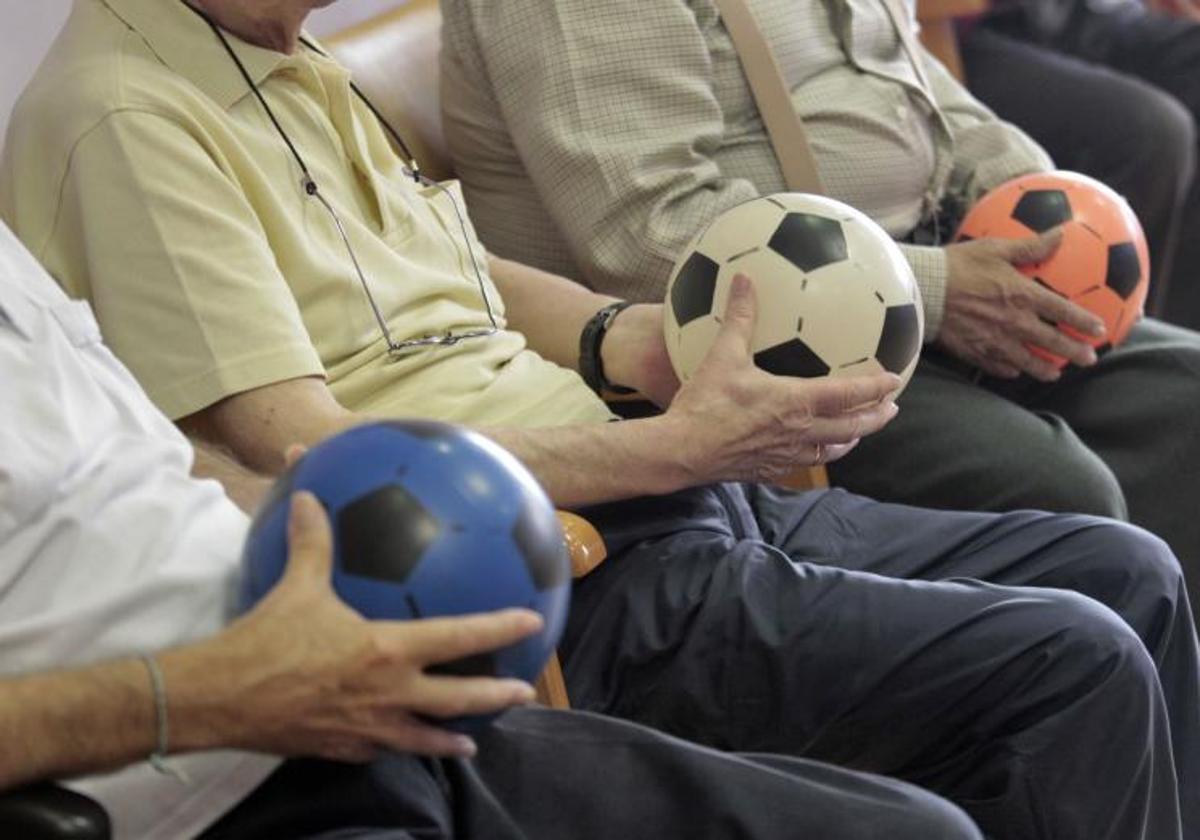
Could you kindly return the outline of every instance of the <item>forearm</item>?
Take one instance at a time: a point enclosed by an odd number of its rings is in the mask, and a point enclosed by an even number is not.
[[[271,479],[250,470],[237,461],[231,452],[223,451],[214,444],[193,439],[194,457],[192,474],[195,478],[215,480],[221,484],[229,498],[249,515],[254,513],[271,486]]]
[[[506,314],[509,328],[525,335],[530,347],[547,359],[569,369],[578,369],[579,339],[584,326],[597,311],[617,298],[596,293],[573,281],[518,263],[492,256],[488,262],[492,278],[506,304]]]
[[[88,668],[15,678],[0,682],[0,737],[5,745],[0,754],[0,790],[33,781],[112,769],[147,756],[155,749],[156,731],[153,693],[144,664],[134,660],[124,660]]]
[[[704,477],[694,474],[691,464],[699,462],[687,452],[688,441],[673,432],[673,418],[663,415],[658,417],[614,423],[537,429],[484,429],[484,433],[513,453],[535,476],[557,506],[571,508],[646,495],[666,494],[704,481]]]
[[[339,432],[368,420],[344,409],[335,401],[322,380],[313,377],[286,381],[232,396],[201,412],[182,419],[178,424],[190,437],[227,450],[249,469],[268,476],[277,476],[285,469],[287,449],[295,445],[310,447]]]
[[[558,505],[575,506],[677,489],[690,482],[682,453],[687,443],[671,432],[674,420],[665,416],[643,421],[539,429],[486,429],[481,431],[508,449],[531,470]],[[348,411],[338,406],[321,380],[303,379],[280,383],[240,394],[185,422],[187,428],[232,450],[241,459],[275,475],[283,469],[287,449],[296,443],[311,446],[353,426],[382,419]],[[629,327],[640,317],[654,317],[654,307],[631,309]],[[612,367],[622,375],[633,366],[624,357]],[[624,314],[615,323],[621,325]]]

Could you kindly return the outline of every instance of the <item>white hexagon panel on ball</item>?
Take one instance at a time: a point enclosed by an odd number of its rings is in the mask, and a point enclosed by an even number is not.
[[[698,235],[678,259],[666,294],[665,331],[669,355],[681,380],[689,378],[702,361],[719,330],[733,276],[742,272],[753,280],[758,300],[758,315],[752,349],[757,366],[775,374],[808,377],[889,371],[899,374],[906,385],[916,365],[923,338],[923,312],[919,291],[909,263],[890,236],[866,215],[834,199],[799,193],[784,193],[754,199],[727,210]]]

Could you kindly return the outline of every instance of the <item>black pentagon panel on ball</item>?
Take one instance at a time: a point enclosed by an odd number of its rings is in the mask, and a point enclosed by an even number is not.
[[[884,369],[892,373],[899,374],[910,364],[920,349],[921,335],[916,305],[912,303],[887,307],[875,357]]]
[[[677,324],[681,327],[694,320],[708,315],[712,310],[715,287],[720,268],[715,261],[698,252],[694,252],[682,266],[671,291],[671,305]]]
[[[756,365],[767,372],[777,375],[803,377],[807,378],[824,376],[830,373],[831,368],[800,339],[793,339],[756,353],[754,359]]]
[[[1106,278],[1106,285],[1116,293],[1122,300],[1127,299],[1136,287],[1141,277],[1141,268],[1136,246],[1130,242],[1118,243],[1108,247],[1108,264]]]
[[[488,652],[461,658],[450,662],[435,664],[425,668],[426,672],[437,675],[465,677],[495,677],[499,675],[495,654]]]
[[[443,525],[415,497],[399,485],[388,485],[379,488],[344,506],[337,514],[338,542],[344,570],[350,574],[399,584],[404,582],[419,563],[425,552],[441,533]]]
[[[1061,190],[1032,190],[1022,194],[1013,211],[1013,218],[1035,232],[1043,233],[1072,219],[1072,211],[1067,194]]]
[[[848,256],[848,249],[841,223],[837,220],[809,213],[788,213],[780,223],[768,244],[770,248],[806,273],[827,265],[845,260]]]
[[[536,590],[541,591],[566,583],[569,578],[569,558],[557,517],[548,506],[530,500],[525,503],[512,531],[512,538],[523,558]]]

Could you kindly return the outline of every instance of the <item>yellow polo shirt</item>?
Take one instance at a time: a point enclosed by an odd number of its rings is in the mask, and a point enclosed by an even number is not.
[[[574,373],[552,364],[526,348],[523,336],[508,331],[448,348],[417,349],[392,361],[332,218],[301,186],[301,170],[211,29],[179,0],[76,0],[70,19],[15,110],[0,170],[0,214],[71,295],[91,300],[107,341],[166,414],[182,418],[237,392],[310,374],[325,376],[335,397],[348,408],[384,415],[430,417],[473,424],[546,425],[607,420],[611,414]],[[227,36],[341,219],[379,307],[397,340],[486,327],[488,322],[461,228],[446,195],[407,179],[380,125],[349,89],[347,71],[327,57],[303,48],[289,57]],[[480,265],[501,326],[504,304]],[[471,230],[472,245],[482,261],[484,252]]]

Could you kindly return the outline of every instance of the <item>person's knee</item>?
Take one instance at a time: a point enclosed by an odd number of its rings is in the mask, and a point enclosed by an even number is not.
[[[1136,526],[1110,520],[1098,520],[1076,534],[1080,573],[1088,577],[1086,589],[1092,596],[1120,612],[1128,621],[1157,626],[1181,607],[1185,590],[1183,569],[1169,546],[1157,536]]]
[[[982,840],[982,833],[966,813],[953,803],[926,789],[899,779],[868,774],[853,774],[851,787],[842,787],[849,771],[838,768],[821,767],[814,781],[827,783],[827,789],[845,793],[835,802],[836,818],[823,820],[828,823],[822,836],[832,840],[873,840],[878,837],[881,824],[889,827],[886,836],[892,840]],[[811,806],[797,801],[796,807],[809,810]]]
[[[1141,638],[1125,620],[1099,601],[1077,593],[1058,590],[1046,590],[1044,596],[1047,600],[1041,621],[1045,647],[1035,655],[1060,663],[1061,667],[1047,672],[1047,679],[1060,678],[1070,681],[1062,687],[1067,693],[1104,694],[1108,700],[1107,706],[1115,721],[1118,717],[1130,726],[1148,722],[1152,714],[1146,699],[1157,693],[1158,675],[1156,667]]]
[[[1032,448],[1027,449],[1023,458],[1005,459],[1003,469],[1008,475],[1007,480],[1017,488],[1011,508],[1022,507],[1060,513],[1076,513],[1122,520],[1128,519],[1127,503],[1118,479],[1104,461],[1081,444],[1067,445],[1067,441],[1054,441],[1042,451]]]
[[[1189,183],[1196,167],[1197,145],[1197,130],[1194,118],[1188,109],[1171,94],[1146,84],[1141,90],[1137,108],[1128,109],[1129,122],[1125,128],[1135,140],[1132,148],[1153,165],[1154,170],[1146,173],[1146,177],[1153,178],[1157,171],[1172,182]]]
[[[925,840],[932,837],[941,840],[982,840],[983,836],[979,828],[960,808],[948,801],[925,791],[913,788],[911,792],[904,817],[892,822],[888,836],[901,840]]]

